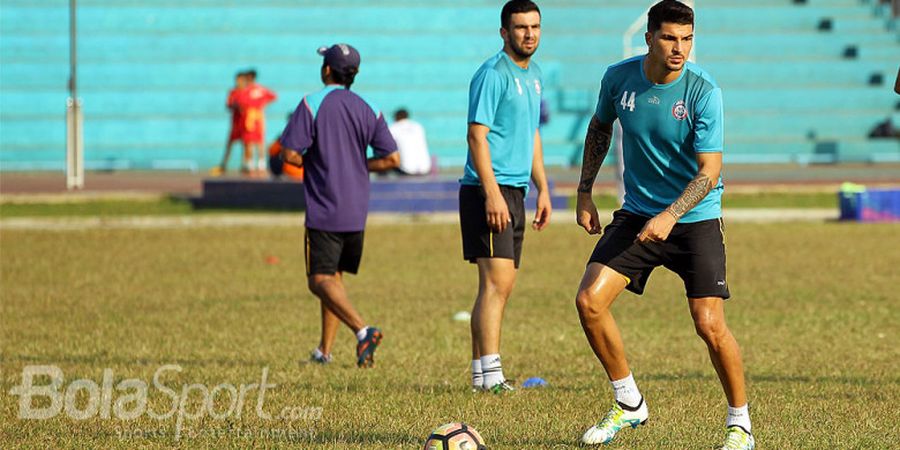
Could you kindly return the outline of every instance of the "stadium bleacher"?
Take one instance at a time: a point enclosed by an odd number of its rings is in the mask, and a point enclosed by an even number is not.
[[[355,88],[388,112],[404,105],[428,130],[430,146],[443,167],[461,165],[465,158],[465,121],[468,79],[480,63],[500,47],[498,2],[481,0],[415,2],[411,0],[362,1],[262,0],[251,2],[199,0],[80,0],[78,12],[79,96],[83,101],[87,168],[141,169],[158,168],[202,169],[213,165],[220,159],[230,119],[223,105],[235,71],[252,66],[260,72],[260,82],[276,91],[280,98],[268,108],[268,136],[274,139],[302,94],[319,89],[317,46],[348,41],[359,49],[364,60]],[[900,62],[900,31],[885,6],[874,0],[765,0],[743,3],[725,0],[697,0],[696,59],[724,88],[726,107],[726,161],[730,163],[900,162],[900,141],[869,140],[866,135],[879,122],[893,115],[899,127],[900,98],[890,90]],[[65,110],[68,74],[68,0],[5,0],[0,6],[0,170],[63,169],[65,154]],[[623,57],[622,33],[650,4],[631,0],[607,0],[600,7],[590,0],[563,0],[543,3],[543,41],[536,58],[545,73],[545,92],[553,115],[543,131],[547,164],[567,164],[577,155],[604,69]]]

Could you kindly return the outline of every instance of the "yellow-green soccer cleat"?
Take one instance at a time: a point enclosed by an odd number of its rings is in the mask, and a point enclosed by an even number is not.
[[[510,380],[505,380],[496,384],[489,388],[484,388],[483,391],[498,395],[503,393],[515,391],[515,389],[512,385]]]
[[[726,428],[726,436],[725,443],[721,448],[721,450],[753,450],[755,447],[755,440],[752,434],[740,426],[738,425],[733,425]]]
[[[628,426],[635,428],[639,425],[645,424],[648,419],[648,410],[643,397],[637,407],[632,408],[617,402],[613,406],[601,421],[586,431],[582,438],[583,443],[588,445],[603,444],[611,442],[619,430]]]

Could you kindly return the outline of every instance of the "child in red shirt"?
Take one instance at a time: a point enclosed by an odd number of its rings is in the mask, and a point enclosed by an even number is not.
[[[265,130],[264,108],[278,97],[274,92],[255,82],[256,70],[250,70],[245,73],[247,77],[247,87],[240,92],[237,100],[243,116],[244,167],[243,171],[250,172],[256,169],[264,173],[266,169],[266,155],[263,149]],[[253,162],[255,153],[258,162],[255,168]]]
[[[211,174],[218,176],[226,172],[227,163],[231,153],[232,147],[235,142],[244,140],[244,115],[238,101],[246,88],[247,84],[247,74],[244,72],[238,72],[235,76],[235,86],[229,93],[226,102],[226,107],[231,110],[232,116],[231,128],[224,155],[220,165],[210,170]]]

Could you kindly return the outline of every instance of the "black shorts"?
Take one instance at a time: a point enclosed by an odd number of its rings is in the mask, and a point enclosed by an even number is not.
[[[692,223],[677,223],[665,242],[634,243],[637,235],[650,218],[621,210],[614,213],[612,222],[607,225],[588,262],[596,262],[608,266],[629,279],[627,289],[639,295],[643,293],[648,278],[655,267],[662,265],[679,275],[684,282],[687,298],[720,297],[727,300],[730,296],[726,280],[726,263],[724,237],[724,223],[720,218]]]
[[[319,274],[333,274],[341,272],[357,273],[360,264],[363,248],[364,232],[332,232],[306,228],[305,241],[306,275]]]
[[[500,185],[501,193],[507,204],[512,222],[502,233],[496,233],[489,228],[485,208],[485,195],[482,186],[461,185],[459,193],[459,207],[464,259],[474,263],[479,258],[499,258],[512,259],[516,268],[519,266],[525,229],[524,188]]]

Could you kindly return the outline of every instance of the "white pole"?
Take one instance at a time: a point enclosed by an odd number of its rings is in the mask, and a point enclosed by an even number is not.
[[[67,129],[66,156],[66,185],[68,190],[84,188],[84,165],[83,142],[83,119],[80,100],[77,95],[77,57],[76,0],[70,0],[70,70],[69,87],[70,95],[67,101],[66,124]]]

